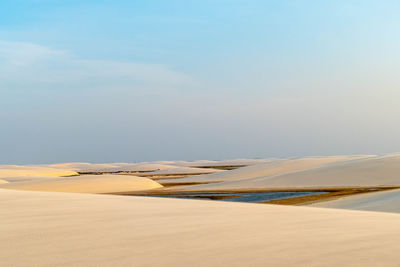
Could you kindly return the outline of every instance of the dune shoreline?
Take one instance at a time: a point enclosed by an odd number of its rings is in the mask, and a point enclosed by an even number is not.
[[[256,202],[254,203],[265,204],[290,205],[309,205],[317,203],[329,202],[335,200],[345,197],[378,192],[394,190],[399,189],[400,187],[358,187],[356,188],[352,187],[350,188],[290,188],[282,190],[283,189],[266,189],[262,190],[258,189],[234,190],[225,190],[203,191],[182,191],[178,190],[174,191],[163,188],[152,190],[143,191],[121,192],[107,193],[105,194],[131,196],[145,196],[149,197],[156,196],[160,196],[189,195],[195,194],[200,196],[203,195],[215,194],[214,199],[224,199],[223,194],[233,194],[256,193],[267,193],[290,192],[323,192],[322,194],[318,194],[306,196],[297,196],[274,200]],[[221,198],[217,196],[221,194]]]

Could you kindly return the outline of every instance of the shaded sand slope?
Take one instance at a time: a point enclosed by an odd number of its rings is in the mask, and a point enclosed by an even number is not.
[[[164,180],[163,183],[202,182],[210,182],[233,181],[265,176],[269,176],[291,172],[311,168],[322,165],[337,162],[365,158],[370,156],[361,155],[359,156],[342,156],[320,157],[314,157],[294,159],[288,159],[278,160],[237,169],[229,171],[220,172],[212,174],[185,178],[177,180],[169,179],[171,180]]]
[[[58,178],[60,178],[61,177],[43,176],[18,176],[14,177],[7,177],[1,178],[1,179],[6,181],[10,183],[19,182],[37,181],[42,180],[50,180]]]
[[[252,179],[214,184],[185,187],[185,189],[196,190],[202,189],[206,190],[221,189],[231,189],[290,188],[316,188],[339,187],[359,187],[382,186],[400,186],[400,155],[392,155],[383,157],[336,163],[311,169],[274,176],[263,177]]]
[[[77,175],[77,173],[76,172],[72,170],[55,168],[38,166],[28,166],[8,165],[0,165],[0,177],[5,177],[28,176],[48,176],[52,177],[67,176]]]
[[[148,198],[99,195],[0,190],[0,229],[2,229],[2,242],[0,242],[0,266],[7,266],[270,266],[399,266],[398,250],[400,241],[400,214],[395,214],[298,207],[175,199]]]
[[[112,175],[87,175],[83,176],[48,179],[40,179],[24,182],[17,182],[4,184],[0,185],[1,188],[10,189],[41,191],[65,192],[84,193],[111,193],[132,191],[147,190],[163,187],[153,180],[145,178],[132,176]]]
[[[321,207],[338,208],[342,209],[363,210],[375,211],[392,212],[400,213],[400,190],[392,190],[390,191],[378,192],[351,196],[342,198],[335,200],[324,202],[316,203],[309,206]]]

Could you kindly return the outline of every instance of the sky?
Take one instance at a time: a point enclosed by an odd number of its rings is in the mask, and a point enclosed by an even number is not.
[[[143,1],[105,0],[0,0],[0,164],[30,164],[64,162],[131,162],[144,161],[287,157],[347,154],[382,154],[400,152],[400,52],[400,3],[396,1],[343,0],[329,1],[301,0],[179,0],[147,0]]]

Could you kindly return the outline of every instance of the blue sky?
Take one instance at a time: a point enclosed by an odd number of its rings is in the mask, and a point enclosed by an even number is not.
[[[200,1],[84,1],[15,0],[0,2],[0,97],[2,129],[0,133],[0,163],[38,163],[68,161],[87,161],[94,162],[121,161],[218,159],[248,157],[275,157],[367,153],[390,153],[400,150],[398,118],[400,107],[396,100],[400,98],[399,58],[400,4],[396,1]]]

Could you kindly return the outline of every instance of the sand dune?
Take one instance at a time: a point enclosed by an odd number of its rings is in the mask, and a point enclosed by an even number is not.
[[[131,164],[112,168],[98,169],[96,170],[99,172],[145,172],[148,174],[185,174],[206,173],[213,173],[221,170],[209,168],[195,168],[183,166],[167,165],[152,163],[144,163],[142,164]],[[82,172],[86,172],[88,170],[82,170]]]
[[[93,163],[76,162],[70,162],[72,163],[67,163],[47,164],[38,165],[41,166],[55,168],[72,169],[77,171],[82,169],[89,168],[109,168],[116,167],[120,166],[120,165],[112,163],[99,163],[101,164]]]
[[[400,215],[396,214],[254,204],[137,197],[0,190],[0,229],[2,229],[2,241],[0,245],[1,266],[267,266],[395,266],[399,264],[398,251],[400,240]]]
[[[145,178],[132,176],[112,175],[87,175],[83,176],[48,179],[38,179],[30,181],[9,183],[0,185],[1,188],[22,190],[41,191],[63,192],[86,193],[107,193],[122,192],[148,190],[163,187],[155,181]]]
[[[74,171],[66,169],[53,168],[40,166],[28,166],[8,165],[0,165],[0,177],[6,177],[29,176],[48,176],[52,177],[69,176],[76,175],[78,174]]]
[[[129,163],[102,163],[98,164],[88,163],[64,163],[62,164],[55,164],[49,165],[49,167],[62,168],[66,168],[71,169],[78,172],[95,172],[100,171],[105,169],[116,168],[127,165]]]
[[[393,212],[400,213],[400,190],[391,190],[389,191],[371,193],[351,196],[345,197],[331,201],[323,202],[313,204],[309,206],[335,208],[357,210],[382,211],[385,212]]]
[[[233,181],[265,176],[269,176],[291,172],[311,168],[325,164],[337,162],[357,159],[371,157],[362,155],[360,156],[343,156],[321,157],[314,157],[294,159],[283,159],[241,168],[235,170],[220,172],[212,174],[193,177],[189,177],[177,180],[169,179],[171,180],[164,180],[163,183],[192,182],[210,182]]]
[[[240,159],[234,160],[211,161],[207,160],[193,161],[164,161],[152,162],[130,163],[91,163],[75,162],[69,163],[47,164],[38,165],[34,167],[54,168],[79,172],[100,172],[137,171],[161,171],[176,168],[183,168],[181,173],[195,173],[188,170],[186,172],[184,168],[189,168],[195,166],[214,166],[237,165],[251,165],[268,162],[272,160],[262,159]],[[203,169],[202,173],[206,173],[215,171],[215,169]]]
[[[203,173],[211,173],[220,172],[221,170],[210,168],[200,168],[180,166],[177,166],[173,168],[164,169],[155,171],[149,173],[156,174],[184,174]]]
[[[0,179],[0,184],[8,183],[8,181],[3,179]]]
[[[161,164],[153,163],[131,163],[124,165],[120,166],[111,168],[108,168],[98,169],[98,171],[109,172],[117,172],[121,171],[128,172],[149,172],[153,171],[169,169],[178,168],[177,166]],[[81,170],[84,171],[86,170]]]
[[[382,186],[400,186],[400,155],[391,155],[387,156],[346,162],[341,162],[306,170],[279,175],[237,181],[187,187],[184,189],[199,190],[231,189],[288,188],[310,188],[333,187],[359,187]]]
[[[167,164],[182,166],[190,166],[194,167],[199,166],[220,166],[241,165],[252,165],[264,163],[269,162],[274,160],[276,159],[235,159],[231,160],[204,160],[190,161],[186,161],[164,162],[163,164],[169,163]]]

